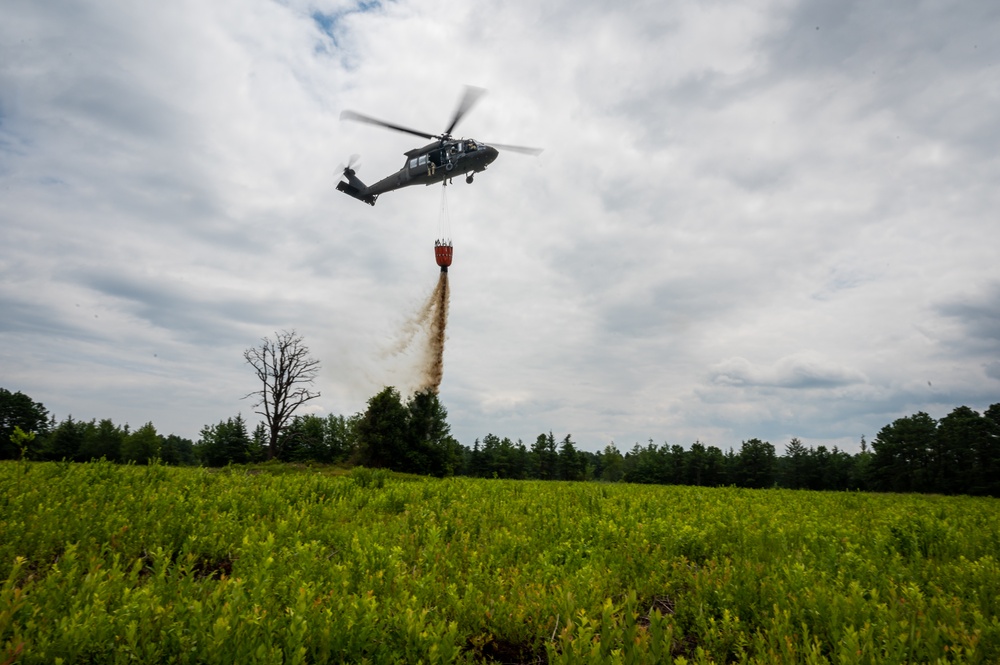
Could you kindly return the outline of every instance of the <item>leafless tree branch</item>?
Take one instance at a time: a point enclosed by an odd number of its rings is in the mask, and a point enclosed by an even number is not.
[[[244,358],[253,368],[263,387],[246,395],[244,399],[256,396],[257,400],[253,405],[256,413],[264,417],[268,427],[270,438],[268,452],[269,457],[273,457],[277,450],[277,443],[280,432],[299,406],[322,395],[307,388],[314,382],[320,367],[318,360],[310,356],[302,338],[294,330],[275,333],[274,339],[264,337],[258,346],[244,350]]]

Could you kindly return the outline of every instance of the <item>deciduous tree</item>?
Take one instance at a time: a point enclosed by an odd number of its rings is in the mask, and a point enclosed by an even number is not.
[[[361,414],[356,414],[350,417],[332,414],[326,417],[325,432],[326,445],[330,452],[332,462],[342,462],[348,460],[357,448],[357,424],[361,418]]]
[[[771,487],[774,483],[775,477],[775,452],[772,444],[754,438],[742,443],[741,449],[736,461],[736,473],[738,482],[742,487],[757,488]]]
[[[926,413],[919,412],[911,416],[898,419],[880,430],[872,444],[874,453],[871,462],[871,471],[874,488],[883,491],[907,492],[918,491],[930,491],[931,483],[931,452],[934,446],[937,422]]]
[[[147,464],[155,459],[159,458],[162,441],[151,421],[126,436],[122,444],[122,457],[124,461],[130,461],[139,464]]]
[[[605,448],[601,456],[602,466],[600,477],[603,480],[611,482],[617,482],[622,479],[624,472],[624,458],[613,442],[610,442]]]
[[[46,434],[48,430],[48,412],[42,404],[33,400],[20,391],[13,393],[4,388],[0,388],[0,459],[13,459],[19,457],[21,452],[19,448],[10,441],[15,427],[20,427],[23,432],[28,433],[34,432],[40,435]]]
[[[996,482],[994,464],[990,450],[997,445],[998,428],[994,422],[966,406],[960,406],[939,421],[935,439],[934,458],[935,480],[934,491],[951,494],[959,493],[990,494],[989,485]]]
[[[192,465],[196,464],[196,460],[194,452],[194,446],[192,441],[177,435],[172,434],[161,438],[160,458],[163,463],[177,466],[184,465]]]
[[[314,382],[319,370],[319,361],[311,356],[301,337],[293,331],[275,332],[275,339],[264,337],[259,345],[245,350],[244,355],[246,362],[252,366],[263,388],[250,393],[246,397],[256,396],[258,400],[254,405],[255,411],[265,419],[269,433],[268,458],[277,456],[280,432],[300,405],[320,396],[320,392],[314,392],[308,387]]]

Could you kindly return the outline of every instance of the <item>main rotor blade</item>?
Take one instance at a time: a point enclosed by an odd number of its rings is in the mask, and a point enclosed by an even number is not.
[[[465,91],[453,115],[452,121],[442,136],[450,136],[452,132],[465,114],[470,110],[487,91],[483,88],[471,86],[465,86]]]
[[[500,150],[536,156],[543,152],[544,149],[521,146],[510,145],[494,143],[488,143],[486,144]]]
[[[380,120],[349,110],[344,110],[340,116],[341,120],[351,120],[383,127],[397,131],[431,139],[439,138],[438,136]]]

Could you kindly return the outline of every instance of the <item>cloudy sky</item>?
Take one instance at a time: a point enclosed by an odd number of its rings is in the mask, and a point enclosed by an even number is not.
[[[277,331],[295,329],[323,365],[311,413],[357,413],[383,385],[414,386],[409,360],[390,352],[438,278],[432,248],[444,220],[456,246],[442,397],[455,434],[466,446],[489,432],[531,442],[540,432],[570,433],[581,448],[699,441],[726,448],[756,436],[782,449],[790,438],[852,450],[892,420],[922,410],[940,418],[961,404],[980,410],[1000,400],[1000,7],[994,0],[755,1],[431,0],[233,0],[139,3],[123,0],[0,1],[0,386],[40,401],[58,418],[105,418],[196,439],[201,428],[240,413],[256,421],[245,395],[258,387],[242,351]],[[422,139],[338,119],[347,108],[433,133],[444,131],[465,83],[490,90],[455,132],[481,140],[544,147],[541,157],[505,153],[472,184],[412,188],[384,195],[373,209],[336,191],[339,165],[360,152],[359,177],[370,183],[396,170]]]

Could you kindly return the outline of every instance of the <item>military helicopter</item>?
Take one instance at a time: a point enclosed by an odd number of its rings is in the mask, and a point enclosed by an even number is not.
[[[369,186],[356,177],[354,166],[356,155],[343,170],[343,176],[347,179],[339,182],[336,189],[373,206],[380,194],[418,184],[428,185],[440,182],[448,185],[455,175],[465,174],[467,183],[472,184],[475,173],[484,171],[498,156],[498,150],[534,155],[540,154],[542,149],[499,144],[488,144],[472,139],[457,139],[452,137],[452,132],[463,117],[487,90],[466,85],[464,92],[448,126],[442,134],[431,134],[373,118],[347,109],[341,113],[341,120],[350,120],[379,126],[433,140],[431,144],[405,152],[407,160],[399,171]]]

